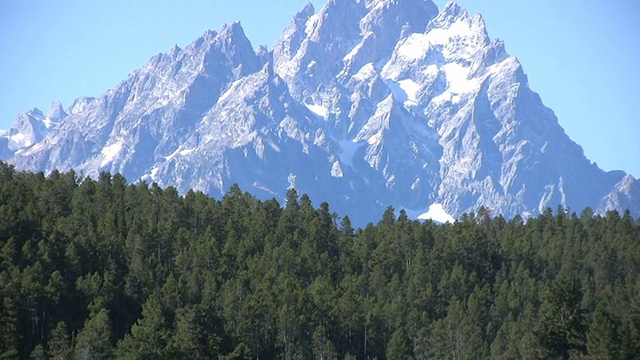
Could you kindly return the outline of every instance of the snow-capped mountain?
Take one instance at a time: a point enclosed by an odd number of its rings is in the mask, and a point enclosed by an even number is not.
[[[430,0],[331,0],[317,13],[311,3],[298,13],[270,51],[262,47],[255,51],[238,22],[224,27],[220,32],[208,31],[183,50],[175,46],[167,53],[154,56],[149,63],[99,98],[79,98],[66,112],[55,102],[47,118],[36,109],[20,115],[12,128],[0,133],[0,157],[21,169],[49,171],[75,169],[78,173],[93,176],[102,171],[120,172],[131,181],[143,180],[177,188],[183,192],[193,188],[218,197],[234,183],[259,197],[283,199],[288,188],[294,186],[302,193],[308,193],[315,202],[328,201],[333,210],[348,216],[358,225],[377,220],[389,204],[414,216],[435,212],[442,218],[476,210],[482,205],[507,216],[536,214],[548,207],[566,206],[578,211],[588,206],[598,211],[631,209],[635,216],[640,215],[640,186],[637,180],[621,171],[604,172],[586,158],[581,148],[567,137],[555,116],[529,87],[526,75],[518,59],[508,54],[502,41],[490,38],[481,15],[472,16],[453,2],[440,11]]]
[[[0,130],[0,158],[2,159],[10,157],[15,153],[23,149],[27,148],[44,139],[51,129],[55,128],[67,115],[59,102],[55,101],[51,106],[48,115],[45,117],[39,109],[35,108],[20,114],[10,130]]]

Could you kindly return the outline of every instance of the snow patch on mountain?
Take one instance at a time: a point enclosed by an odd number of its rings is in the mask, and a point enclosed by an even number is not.
[[[428,211],[424,213],[419,215],[417,218],[421,220],[431,220],[435,221],[439,223],[451,223],[455,222],[454,217],[447,213],[444,209],[442,204],[435,203],[430,205]]]
[[[328,118],[329,112],[327,108],[321,105],[311,104],[309,104],[305,103],[305,106],[312,112],[321,118],[325,119]]]
[[[120,152],[123,148],[123,144],[121,143],[113,143],[115,144],[108,145],[101,149],[102,160],[99,167],[103,167],[112,162],[118,156]]]
[[[340,178],[344,176],[344,174],[338,161],[334,161],[332,167],[331,172],[331,176],[338,178]]]

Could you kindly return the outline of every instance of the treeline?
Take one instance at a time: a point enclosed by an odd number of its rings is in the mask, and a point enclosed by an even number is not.
[[[640,355],[640,221],[614,211],[598,217],[588,208],[578,215],[560,208],[526,221],[518,217],[508,221],[483,209],[448,225],[410,221],[402,210],[397,217],[389,207],[378,224],[354,230],[348,218],[333,214],[325,202],[315,209],[308,197],[289,190],[284,207],[275,200],[262,201],[234,186],[219,201],[192,191],[181,197],[176,190],[143,183],[128,185],[122,176],[104,173],[97,179],[79,179],[75,173],[32,174],[15,171],[11,166],[0,162],[0,358],[69,359],[351,359],[590,358],[633,359]]]

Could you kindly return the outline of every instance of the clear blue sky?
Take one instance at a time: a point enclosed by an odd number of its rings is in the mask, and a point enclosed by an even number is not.
[[[254,47],[262,44],[271,47],[296,12],[304,7],[306,0],[259,1],[255,0],[72,0],[50,1],[26,0],[0,0],[0,129],[9,128],[18,112],[38,106],[45,114],[52,100],[60,100],[65,108],[78,96],[97,96],[126,78],[131,71],[142,66],[156,53],[168,51],[174,43],[184,47],[207,29],[219,30],[223,24],[240,20]],[[529,78],[531,88],[540,94],[545,104],[555,112],[569,136],[582,146],[587,156],[605,170],[622,169],[640,178],[640,117],[636,109],[640,95],[640,3],[636,0],[618,0],[611,2],[595,0],[526,0],[522,1],[488,0],[458,0],[471,14],[482,13],[490,35],[505,40],[507,51],[520,59]],[[318,10],[326,1],[312,0]],[[441,9],[447,0],[434,0]]]

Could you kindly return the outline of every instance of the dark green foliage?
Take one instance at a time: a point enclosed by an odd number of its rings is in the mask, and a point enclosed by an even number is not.
[[[348,218],[331,213],[327,202],[315,209],[309,197],[290,189],[283,206],[275,200],[261,201],[234,185],[219,201],[192,191],[181,197],[174,188],[163,189],[154,184],[127,185],[122,176],[103,173],[96,179],[80,179],[73,173],[34,174],[18,172],[0,161],[0,359],[32,358],[45,359],[254,359],[350,359],[579,358],[637,358],[640,350],[640,222],[629,215],[612,211],[601,217],[588,208],[579,216],[562,209],[546,211],[536,218],[506,220],[483,207],[453,224],[439,225],[408,220],[406,212],[387,208],[378,224],[355,230]]]
[[[33,360],[45,360],[47,359],[45,351],[42,345],[38,344],[32,351],[29,358]]]
[[[621,337],[618,331],[619,327],[604,308],[599,306],[593,314],[592,319],[589,325],[589,331],[587,337],[587,346],[590,356],[595,359],[612,359],[621,357]]]
[[[176,311],[176,323],[175,334],[171,342],[173,354],[175,358],[190,359],[203,359],[216,358],[219,353],[220,340],[215,332],[216,326],[212,309],[207,309],[200,305],[189,305]]]
[[[403,328],[399,328],[399,329],[395,331],[387,347],[386,355],[388,359],[410,359],[412,355],[411,354],[411,343],[409,338]]]
[[[133,325],[129,334],[125,335],[124,339],[118,343],[118,358],[123,359],[168,359],[172,358],[169,347],[170,333],[163,312],[159,303],[155,298],[151,297],[145,303],[142,308],[142,317]]]
[[[241,343],[235,348],[233,352],[224,356],[219,357],[220,360],[250,360],[252,359],[252,355],[250,349],[243,343]]]
[[[77,336],[74,352],[74,358],[83,360],[98,359],[107,359],[111,358],[113,354],[111,334],[112,334],[110,323],[107,310],[103,308],[96,312],[91,313],[84,326]]]
[[[0,310],[0,359],[10,359],[18,357],[18,346],[20,337],[19,336],[17,323],[18,321],[18,316],[14,298],[9,296],[12,295],[5,290],[5,296],[3,299]],[[5,275],[1,280],[6,281],[10,280]]]
[[[51,360],[66,360],[71,359],[71,341],[70,336],[68,332],[66,324],[61,320],[52,331],[51,335],[48,341],[48,348],[49,346],[48,355]]]
[[[573,352],[585,353],[585,334],[586,326],[584,318],[584,312],[581,308],[582,296],[578,282],[564,279],[559,279],[551,283],[543,297],[539,318],[534,331],[536,339],[536,350],[540,358],[557,358],[568,359]]]

